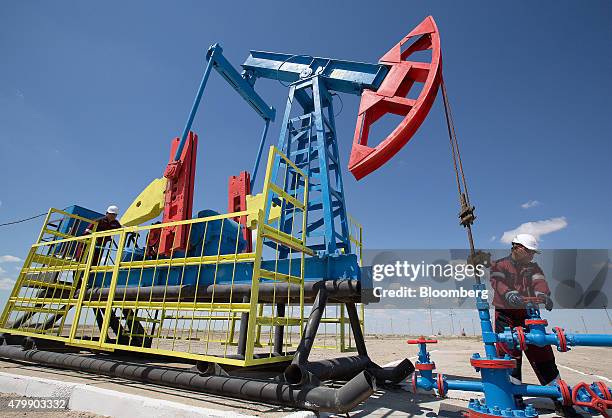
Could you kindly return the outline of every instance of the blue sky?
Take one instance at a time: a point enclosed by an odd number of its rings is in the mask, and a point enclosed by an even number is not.
[[[441,33],[445,80],[449,92],[473,202],[477,205],[476,242],[480,247],[504,247],[501,237],[525,223],[545,221],[542,246],[549,248],[612,248],[612,196],[610,192],[612,143],[610,131],[612,54],[612,4],[606,1],[572,2],[390,2],[214,2],[9,2],[0,5],[0,223],[44,212],[49,208],[79,204],[101,212],[111,202],[125,209],[148,182],[161,175],[168,158],[170,140],[181,133],[204,66],[207,46],[219,41],[227,58],[237,67],[252,49],[374,62],[427,15],[434,15]],[[466,246],[466,236],[457,222],[458,205],[440,97],[414,139],[387,165],[358,183],[346,170],[359,99],[343,95],[343,109],[337,120],[341,158],[343,162],[348,210],[364,224],[366,245],[371,248],[449,248]],[[234,91],[213,72],[193,128],[200,135],[195,208],[226,210],[227,177],[252,168],[262,122]],[[23,258],[40,226],[38,221],[0,229],[0,254]],[[255,88],[282,113],[286,89],[275,81],[260,80]],[[0,279],[15,279],[19,263],[0,262]],[[279,125],[273,125],[269,137],[276,144]],[[521,205],[538,201],[527,209]]]

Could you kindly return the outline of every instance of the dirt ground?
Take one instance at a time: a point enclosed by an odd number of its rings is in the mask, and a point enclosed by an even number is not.
[[[98,376],[72,371],[48,369],[30,364],[0,361],[0,371],[88,384],[103,388],[209,408],[238,412],[248,415],[272,417],[283,417],[290,413],[291,409],[253,402],[240,401],[216,396]],[[350,413],[350,417],[452,417],[459,416],[457,410],[471,398],[479,396],[474,393],[451,391],[444,401],[427,394],[411,394],[407,384],[392,388],[380,388],[365,402]],[[577,347],[566,353],[555,353],[562,378],[572,385],[582,381],[591,382],[601,380],[612,386],[612,350],[600,347]],[[452,338],[440,336],[438,344],[432,344],[429,349],[438,371],[451,378],[478,378],[477,374],[469,363],[470,356],[476,352],[483,354],[482,342],[473,337]],[[378,364],[384,365],[408,358],[415,362],[418,346],[406,344],[407,336],[393,336],[367,335],[366,342],[370,357]],[[61,417],[80,418],[95,416],[72,411],[36,412],[12,411],[2,410],[1,416]],[[339,353],[330,350],[314,349],[311,359],[331,358],[355,353]],[[551,406],[549,400],[531,400],[542,412],[541,417],[553,417],[545,409]],[[538,383],[528,363],[524,362],[523,374],[525,383]]]

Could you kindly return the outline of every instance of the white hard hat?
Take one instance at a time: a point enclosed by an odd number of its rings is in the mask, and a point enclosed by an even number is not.
[[[525,247],[530,250],[538,252],[538,243],[537,238],[530,234],[518,234],[512,241],[513,244],[519,244]]]
[[[106,213],[117,214],[118,214],[119,210],[119,208],[115,205],[111,205],[107,208]]]

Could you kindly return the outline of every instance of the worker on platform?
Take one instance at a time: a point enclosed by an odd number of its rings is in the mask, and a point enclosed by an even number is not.
[[[89,224],[85,230],[83,235],[90,235],[93,231],[100,232],[107,231],[121,228],[122,226],[117,219],[119,208],[115,205],[109,205],[104,216],[96,220],[97,226],[94,228],[95,223]],[[99,265],[102,253],[101,249],[113,238],[111,236],[107,236],[97,241],[92,262],[92,265]]]
[[[118,229],[122,227],[117,218],[119,210],[116,205],[110,205],[107,209],[104,216],[96,220],[97,224],[96,232],[108,231],[109,230]],[[85,230],[84,235],[91,234],[94,229],[94,223],[90,223]]]
[[[495,308],[495,331],[500,334],[507,327],[512,329],[519,326],[526,328],[527,311],[524,297],[536,297],[540,299],[548,311],[553,310],[553,302],[550,296],[551,293],[542,270],[537,263],[532,260],[538,252],[538,240],[532,234],[518,234],[512,241],[511,255],[493,262],[490,271],[490,279],[494,294],[493,304]],[[541,385],[554,384],[559,377],[559,373],[551,346],[540,347],[533,345],[527,345],[526,355]],[[496,346],[499,356],[509,355],[516,360],[517,367],[511,372],[511,380],[517,384],[521,384],[522,351],[497,342]],[[559,402],[555,402],[556,412],[565,417],[580,417],[573,407],[563,405]],[[522,399],[517,398],[517,403],[522,403]]]

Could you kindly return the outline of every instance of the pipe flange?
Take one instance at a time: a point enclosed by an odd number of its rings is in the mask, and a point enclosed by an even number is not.
[[[526,325],[540,325],[547,326],[548,324],[547,320],[545,319],[526,319],[525,322]]]
[[[571,406],[572,404],[572,398],[569,387],[565,381],[561,379],[558,379],[557,382],[560,392],[562,396],[562,404],[566,406]]]
[[[415,394],[417,393],[417,373],[415,372],[412,374],[411,383],[412,392]]]
[[[518,326],[513,329],[515,330],[519,346],[519,349],[523,352],[527,350],[527,346],[526,341],[524,329],[522,326]]]
[[[563,329],[559,327],[554,327],[553,330],[556,335],[558,339],[559,344],[558,345],[558,351],[562,352],[566,352],[568,351],[567,340]]]
[[[515,359],[483,359],[471,358],[470,363],[473,367],[481,369],[512,369],[516,368],[517,363]]]
[[[439,373],[436,378],[437,384],[438,396],[441,397],[445,397],[446,393],[445,389],[444,388],[444,375],[441,373]]]
[[[435,362],[425,363],[418,363],[418,361],[415,365],[415,368],[420,371],[426,371],[435,369]]]

